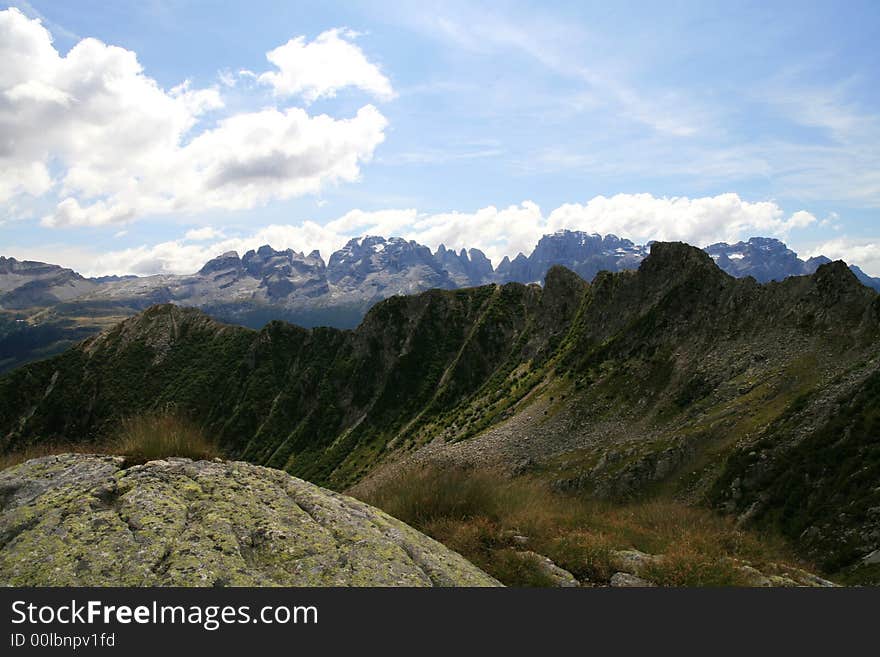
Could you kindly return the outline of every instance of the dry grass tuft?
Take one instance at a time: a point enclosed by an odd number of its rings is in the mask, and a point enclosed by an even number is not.
[[[37,444],[0,456],[0,471],[34,458],[65,453],[82,453],[120,455],[126,457],[126,465],[133,465],[167,457],[184,457],[198,460],[222,457],[221,453],[214,444],[209,441],[199,426],[173,410],[164,410],[139,415],[122,421],[111,439],[98,444],[92,443],[53,443]]]
[[[168,457],[183,457],[195,460],[207,460],[220,457],[221,453],[205,436],[203,430],[195,423],[172,411],[158,411],[123,420],[115,438],[108,447],[108,452],[126,456],[126,464],[135,464]]]
[[[747,560],[757,567],[770,562],[797,562],[781,540],[768,538],[736,528],[732,521],[710,511],[667,500],[620,505],[602,503],[552,491],[543,481],[523,477],[509,478],[498,472],[454,468],[422,467],[406,471],[362,494],[363,499],[428,534],[458,552],[509,586],[547,586],[548,580],[532,562],[517,553],[526,549],[545,555],[584,583],[605,584],[618,569],[614,551],[628,549],[666,555],[662,561],[645,568],[642,576],[666,586],[712,586],[743,585],[747,583],[730,558]]]

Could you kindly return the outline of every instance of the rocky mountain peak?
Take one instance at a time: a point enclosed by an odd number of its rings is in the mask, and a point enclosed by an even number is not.
[[[23,309],[33,307],[48,306],[75,298],[93,289],[98,283],[84,277],[75,271],[57,265],[25,260],[21,261],[11,258],[0,257],[0,309]]]
[[[12,257],[6,257],[0,256],[0,274],[10,274],[14,273],[34,275],[43,275],[61,271],[67,271],[73,273],[71,270],[65,269],[57,265],[49,264],[41,262],[25,260],[18,260]]]
[[[832,290],[861,290],[863,288],[857,276],[845,262],[841,260],[836,260],[820,265],[812,276],[820,289]]]
[[[521,252],[512,260],[505,256],[495,271],[495,277],[500,281],[506,281],[524,283],[535,282],[542,278],[535,279],[532,274],[533,269],[530,265],[529,259]]]
[[[639,268],[639,273],[650,277],[659,275],[669,279],[695,276],[721,276],[725,275],[715,263],[712,257],[703,250],[681,242],[655,242],[651,244],[650,254],[642,262]]]
[[[387,239],[379,236],[365,236],[349,240],[343,248],[331,255],[327,268],[328,272],[328,279],[331,284],[350,287],[362,284],[369,279],[381,287],[393,286],[392,279],[402,274],[408,279],[404,285],[404,289],[411,289],[416,282],[414,278],[419,277],[421,288],[430,287],[448,287],[452,284],[449,276],[428,248],[413,241],[395,237]]]
[[[798,258],[797,254],[776,238],[754,237],[745,242],[741,241],[734,244],[720,243],[711,245],[705,249],[721,268],[731,274],[739,277],[750,275],[760,282],[767,282],[773,280],[781,280],[792,275],[804,275],[812,273],[820,263],[809,264]]]
[[[603,270],[614,271],[625,269],[634,269],[647,254],[645,247],[636,246],[633,242],[611,234],[603,236],[599,234],[563,229],[541,238],[528,260],[528,272],[521,274],[521,279],[541,280],[549,268],[556,264],[564,264],[588,281],[593,279],[598,272]]]
[[[202,275],[210,275],[218,272],[241,268],[242,264],[241,259],[236,251],[228,251],[210,260],[197,272]]]
[[[433,252],[426,246],[398,237],[366,236],[350,239],[343,248],[329,255],[327,264],[316,249],[306,255],[293,249],[277,250],[266,244],[241,256],[232,250],[211,259],[196,274],[84,278],[71,270],[48,264],[0,257],[0,310],[38,312],[51,308],[59,320],[30,325],[13,319],[5,339],[0,331],[0,371],[67,347],[71,342],[95,333],[102,320],[84,328],[79,323],[99,306],[107,317],[127,316],[154,304],[168,301],[206,309],[213,317],[258,329],[271,319],[282,319],[308,327],[324,325],[353,329],[373,303],[393,295],[413,294],[432,288],[462,288],[494,283],[541,283],[554,265],[563,265],[588,281],[594,281],[599,273],[636,270],[653,244],[639,245],[616,235],[563,229],[540,239],[530,255],[505,256],[495,269],[485,254],[477,249],[439,247]],[[779,239],[756,237],[733,244],[717,243],[705,249],[721,270],[737,278],[751,276],[761,283],[812,274],[830,259],[818,255],[803,261]],[[880,291],[880,278],[872,278],[853,265],[851,271],[862,284]],[[37,331],[42,335],[36,340],[19,336]],[[679,275],[673,265],[667,275]]]
[[[42,278],[44,279],[51,278],[55,280],[59,280],[63,278],[67,280],[86,280],[83,276],[71,269],[52,264],[35,261],[23,260],[18,260],[11,257],[7,258],[0,255],[0,276],[7,275]],[[4,287],[0,285],[0,291]]]
[[[551,299],[560,296],[564,296],[568,298],[581,294],[587,287],[586,281],[571,270],[563,266],[557,265],[550,268],[546,275],[544,283],[544,296]]]
[[[448,272],[451,279],[459,286],[473,286],[482,284],[491,279],[494,272],[491,263],[482,251],[473,248],[468,250],[461,248],[458,253],[445,247],[442,243],[434,254],[435,260]]]

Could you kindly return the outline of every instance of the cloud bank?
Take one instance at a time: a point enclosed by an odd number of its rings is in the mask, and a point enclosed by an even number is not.
[[[530,200],[504,208],[490,206],[470,212],[421,213],[415,209],[395,209],[371,211],[353,210],[323,225],[308,220],[297,224],[273,224],[246,235],[226,236],[211,227],[193,228],[181,239],[100,254],[73,255],[62,263],[91,275],[114,273],[152,274],[159,273],[194,273],[208,260],[225,251],[237,250],[240,254],[267,243],[277,249],[289,248],[307,253],[317,248],[325,259],[351,238],[364,235],[400,236],[436,249],[441,243],[450,248],[480,248],[496,265],[505,255],[513,257],[520,252],[528,254],[542,235],[562,229],[615,234],[642,243],[652,240],[678,240],[701,246],[721,241],[733,242],[757,235],[788,239],[792,232],[818,223],[813,215],[802,210],[789,214],[772,201],[750,202],[730,193],[712,197],[690,198],[655,197],[649,194],[621,194],[610,197],[598,196],[582,204],[564,204],[547,213]],[[32,250],[26,257],[38,257]]]
[[[258,111],[223,115],[224,100],[218,87],[194,88],[187,80],[167,91],[145,73],[134,52],[90,38],[79,41],[65,56],[55,50],[49,30],[14,8],[0,12],[0,177],[0,202],[8,202],[22,195],[37,197],[54,193],[58,200],[55,208],[41,219],[44,226],[93,226],[128,222],[145,215],[251,208],[274,199],[286,199],[320,191],[325,185],[358,180],[362,163],[370,160],[384,136],[387,120],[373,105],[365,105],[347,119],[311,114],[299,107],[269,107]],[[269,53],[269,58],[280,70],[264,79],[281,95],[301,94],[307,102],[351,85],[385,98],[394,96],[390,83],[350,40],[351,33],[332,29],[308,44],[302,36]]]

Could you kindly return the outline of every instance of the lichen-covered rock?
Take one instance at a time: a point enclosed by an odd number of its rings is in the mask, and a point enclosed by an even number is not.
[[[580,582],[568,571],[555,564],[552,560],[545,556],[531,551],[519,551],[517,553],[520,557],[533,563],[542,574],[557,587],[576,587],[580,586]]]
[[[235,585],[334,586],[498,586],[498,582],[449,549],[373,507],[274,470],[239,462],[199,461],[171,458],[126,468],[121,457],[68,454],[35,459],[0,472],[0,585],[167,585],[190,586]]]
[[[617,572],[610,578],[610,586],[618,588],[633,588],[656,587],[654,583],[633,574],[622,572]]]
[[[627,550],[622,550],[612,551],[612,558],[614,562],[621,571],[628,573],[638,573],[644,568],[662,561],[662,555],[651,555],[632,548]]]

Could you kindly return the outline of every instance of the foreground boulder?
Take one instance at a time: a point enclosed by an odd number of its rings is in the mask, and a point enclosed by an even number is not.
[[[171,458],[125,468],[122,457],[68,454],[38,458],[0,472],[0,585],[197,586],[250,585],[315,586],[498,586],[498,582],[449,549],[375,508],[275,470],[239,462],[199,461]]]

